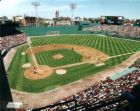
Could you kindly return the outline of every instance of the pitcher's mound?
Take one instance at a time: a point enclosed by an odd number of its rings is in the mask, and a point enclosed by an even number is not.
[[[66,74],[67,71],[64,69],[58,69],[54,72],[56,72],[56,74],[61,75]]]
[[[38,66],[36,69],[36,74],[34,71],[34,67],[31,67],[25,70],[24,75],[26,78],[34,80],[41,79],[45,78],[49,76],[53,73],[53,69],[47,66],[45,66],[41,65],[43,66]]]
[[[52,58],[57,60],[58,59],[62,59],[64,56],[61,54],[55,54],[57,55],[53,55]]]

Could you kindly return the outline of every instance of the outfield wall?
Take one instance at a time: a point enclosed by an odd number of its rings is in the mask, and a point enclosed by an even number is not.
[[[57,31],[61,34],[88,34],[91,32],[78,30],[78,27],[73,25],[71,26],[51,26],[47,27],[43,26],[37,27],[32,26],[34,27],[20,27],[20,29],[18,29],[26,34],[26,35],[31,36],[48,35],[47,34],[52,31]]]

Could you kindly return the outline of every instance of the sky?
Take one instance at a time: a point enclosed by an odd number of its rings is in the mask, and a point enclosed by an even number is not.
[[[71,3],[75,3],[77,4],[76,8],[74,12],[74,16],[77,17],[86,17],[97,18],[101,16],[124,16],[125,18],[134,19],[140,19],[140,0],[1,0],[0,3],[0,16],[8,16],[9,18],[12,16],[19,15],[23,16],[24,14],[30,16],[35,16],[35,10],[33,6],[32,7],[32,2],[36,1],[40,3],[40,5],[38,8],[38,16],[46,18],[53,18],[55,15],[55,11],[58,10],[59,10],[60,16],[71,16],[71,11],[69,5]]]

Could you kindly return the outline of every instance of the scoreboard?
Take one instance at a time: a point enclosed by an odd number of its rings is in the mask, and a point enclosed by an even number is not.
[[[106,24],[119,25],[123,24],[124,18],[123,16],[101,16],[101,24]]]
[[[139,26],[140,28],[140,19],[137,19],[134,24],[135,26]]]

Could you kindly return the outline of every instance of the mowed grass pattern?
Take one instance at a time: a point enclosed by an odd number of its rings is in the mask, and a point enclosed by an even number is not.
[[[103,36],[103,37],[95,35],[83,35],[79,36],[70,36],[64,37],[66,36],[50,37],[44,37],[32,38],[33,46],[43,45],[52,44],[74,44],[79,45],[92,47],[102,51],[103,52],[111,56],[133,52],[140,50],[140,42],[138,42],[130,40],[120,39],[111,37]]]
[[[16,53],[9,69],[8,70],[8,77],[10,85],[11,88],[23,91],[34,93],[43,92],[49,90],[51,90],[57,87],[59,87],[72,82],[86,77],[92,75],[96,74],[98,72],[102,71],[111,67],[117,65],[121,63],[128,58],[131,54],[121,56],[115,57],[117,58],[112,58],[106,61],[104,66],[102,66],[98,67],[92,64],[86,64],[75,66],[69,68],[65,68],[67,69],[67,73],[64,75],[58,75],[54,72],[52,75],[47,78],[42,79],[38,80],[30,80],[25,78],[24,75],[24,70],[22,67],[23,64],[31,62],[31,58],[29,55],[21,56],[21,54],[22,52],[27,50],[28,46],[24,46],[20,48],[19,48]],[[140,42],[137,42],[128,40],[113,38],[109,37],[105,37],[95,36],[91,35],[93,36],[69,36],[63,37],[65,36],[59,37],[48,37],[32,38],[33,44],[32,46],[42,45],[51,44],[56,44],[54,43],[61,44],[72,44],[83,45],[93,47],[98,49],[108,54],[108,55],[112,55],[114,56],[120,54],[128,53],[131,52],[138,51],[140,47]]]
[[[36,55],[37,60],[40,65],[48,65],[52,67],[60,66],[74,63],[80,62],[82,57],[81,55],[70,49],[58,49],[56,50],[46,51],[38,53]],[[60,54],[64,57],[60,59],[54,59],[53,56],[58,54]]]

